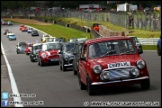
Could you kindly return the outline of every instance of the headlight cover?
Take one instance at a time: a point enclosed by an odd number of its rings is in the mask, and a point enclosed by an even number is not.
[[[46,58],[46,55],[47,54],[43,53],[41,54],[42,58]]]
[[[144,61],[142,60],[138,60],[137,62],[137,66],[139,69],[143,69],[145,66],[146,65]]]
[[[109,80],[110,76],[110,75],[109,71],[105,71],[107,72],[103,72],[100,76],[101,80]]]
[[[131,68],[130,72],[132,76],[137,77],[139,76],[140,72],[138,69],[139,68],[134,67],[132,68]]]
[[[97,74],[102,72],[102,67],[99,65],[95,65],[93,68],[94,73],[96,73]]]

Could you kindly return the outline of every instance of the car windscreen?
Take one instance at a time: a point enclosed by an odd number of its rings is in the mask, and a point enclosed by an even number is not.
[[[60,50],[61,46],[60,43],[48,43],[43,45],[42,46],[42,51],[56,50]]]
[[[136,49],[135,51],[133,44],[131,40],[116,40],[114,41],[107,41],[96,43],[94,43],[88,46],[90,47],[88,47],[89,51],[88,54],[89,58],[95,58],[108,56],[117,55],[132,54],[136,53]]]
[[[55,40],[55,38],[46,38],[46,42],[54,42]]]
[[[9,38],[15,38],[15,35],[9,35]]]
[[[39,33],[37,31],[33,31],[33,33]]]
[[[27,46],[27,44],[22,42],[23,43],[19,43],[19,46]]]
[[[63,51],[64,52],[74,52],[75,46],[75,44],[73,43],[69,44],[65,44]]]
[[[36,45],[38,46],[33,46],[33,47],[32,51],[35,55],[37,51],[42,49],[42,45]]]
[[[26,48],[27,45],[20,45],[20,48]]]

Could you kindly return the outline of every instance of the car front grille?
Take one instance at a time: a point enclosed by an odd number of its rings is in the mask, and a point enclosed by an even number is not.
[[[131,73],[130,75],[130,71],[132,67],[128,67],[124,68],[110,69],[109,70],[107,69],[102,71],[101,75],[100,76],[101,80],[103,78],[101,78],[103,73],[107,73],[108,71],[109,75],[109,79],[107,80],[111,81],[116,80],[120,80],[132,78]]]

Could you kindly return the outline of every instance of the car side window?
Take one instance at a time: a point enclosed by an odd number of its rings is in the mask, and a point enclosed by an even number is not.
[[[86,60],[86,45],[84,45],[81,50],[81,58],[85,58]]]
[[[62,53],[64,49],[64,45],[62,45],[60,50]]]

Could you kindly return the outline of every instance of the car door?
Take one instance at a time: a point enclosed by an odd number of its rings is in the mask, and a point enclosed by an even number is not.
[[[86,73],[87,69],[87,49],[86,45],[83,44],[81,51],[81,55],[79,61],[79,71],[80,77],[82,82],[86,84],[87,71]]]

